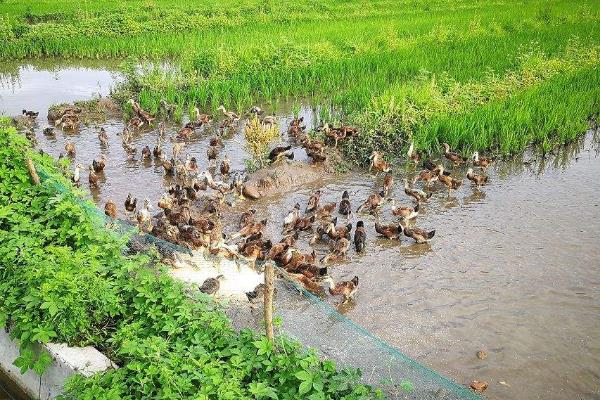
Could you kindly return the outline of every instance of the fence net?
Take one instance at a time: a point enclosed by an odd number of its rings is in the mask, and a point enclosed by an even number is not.
[[[482,399],[479,395],[417,362],[341,314],[333,307],[292,280],[288,279],[285,274],[278,274],[279,278],[274,303],[274,315],[283,321],[277,332],[295,339],[305,346],[313,348],[322,356],[335,361],[339,366],[360,368],[364,382],[381,388],[387,398],[394,399],[439,400]],[[199,270],[213,268],[224,260],[219,257],[201,256],[186,248],[139,231],[135,225],[127,221],[110,219],[91,202],[78,196],[61,183],[53,179],[40,165],[35,166],[43,183],[52,185],[62,195],[71,196],[83,207],[100,229],[107,229],[120,238],[127,238],[127,245],[124,251],[134,253],[147,251],[154,249],[163,257],[177,259],[181,257],[192,261],[192,268]],[[248,327],[258,329],[262,328],[262,311],[248,307],[250,317],[246,316],[241,323],[233,321],[235,327]],[[233,314],[239,313],[239,304],[230,301],[225,307],[238,308]],[[256,269],[260,272],[261,266],[257,265]]]

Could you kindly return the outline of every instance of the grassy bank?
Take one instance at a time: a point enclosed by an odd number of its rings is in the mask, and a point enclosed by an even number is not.
[[[386,150],[405,149],[405,142],[414,136],[418,148],[432,149],[442,137],[463,148],[497,148],[504,153],[521,150],[537,126],[520,126],[516,132],[508,132],[517,99],[533,99],[528,93],[554,93],[560,79],[556,74],[538,74],[533,82],[526,81],[531,60],[569,65],[557,75],[576,77],[585,97],[592,97],[584,110],[571,110],[567,125],[580,125],[598,109],[593,83],[598,61],[585,52],[600,45],[600,1],[577,2],[562,0],[507,1],[390,1],[338,0],[289,2],[248,0],[242,3],[187,0],[174,5],[163,0],[149,2],[132,0],[123,5],[114,1],[76,3],[72,1],[44,2],[6,0],[0,30],[8,39],[0,48],[0,58],[38,57],[133,58],[123,96],[138,95],[143,106],[155,112],[161,99],[178,104],[181,113],[194,105],[215,109],[220,103],[240,111],[254,103],[285,98],[302,98],[340,108],[345,120],[358,124],[364,135],[349,152],[361,160],[371,148],[382,147]],[[482,134],[476,124],[461,125],[461,134],[446,132],[451,120],[475,113],[486,114],[481,109],[492,105],[508,107],[503,118],[495,117],[486,124],[488,132]],[[570,136],[555,133],[543,120],[540,142],[557,143]],[[140,58],[156,61],[170,59],[169,68],[152,63],[141,69],[136,67]],[[492,85],[491,98],[486,98],[486,85]],[[524,80],[523,84],[511,85],[513,77]],[[505,82],[510,90],[498,96]],[[550,105],[550,99],[534,100]],[[586,60],[580,66],[579,55]]]
[[[36,355],[31,349],[32,343],[66,342],[72,345],[95,345],[121,367],[87,379],[78,377],[69,384],[65,399],[130,399],[147,398],[174,399],[253,399],[262,398],[295,399],[299,398],[356,399],[379,397],[369,387],[358,384],[357,371],[336,369],[332,362],[319,360],[314,353],[304,350],[296,343],[280,336],[273,345],[262,336],[247,330],[236,333],[223,313],[206,295],[185,295],[182,285],[172,280],[152,254],[123,255],[125,240],[98,226],[99,220],[88,212],[85,201],[73,194],[70,182],[59,174],[53,160],[30,149],[28,141],[8,126],[8,121],[0,119],[0,288],[0,328],[11,328],[11,334],[21,342],[21,355],[15,362],[24,371],[32,369],[41,374],[50,361],[48,354]],[[39,170],[49,176],[40,185],[31,184],[24,157],[32,157]],[[57,183],[69,189],[65,192],[57,191]]]

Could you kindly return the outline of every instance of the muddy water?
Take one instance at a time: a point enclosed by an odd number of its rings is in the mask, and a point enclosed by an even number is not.
[[[590,133],[578,143],[544,159],[530,155],[508,162],[498,162],[489,172],[491,183],[479,191],[466,182],[451,198],[438,186],[433,198],[423,208],[416,225],[437,231],[430,244],[416,245],[409,240],[393,243],[377,238],[373,228],[374,216],[354,215],[350,221],[364,220],[369,237],[366,254],[359,256],[352,251],[344,262],[332,265],[329,270],[334,279],[348,279],[355,275],[360,276],[360,289],[354,301],[340,308],[348,317],[424,364],[462,382],[478,379],[490,382],[486,397],[494,399],[600,399],[600,254],[598,247],[600,236],[600,184],[597,177],[600,172],[599,137]],[[74,141],[77,147],[76,161],[88,165],[94,157],[104,154],[109,159],[102,183],[91,195],[102,206],[109,197],[121,205],[128,192],[155,203],[169,182],[163,176],[162,169],[151,162],[127,161],[118,136],[124,126],[119,120],[105,124],[112,142],[107,149],[100,148],[97,138],[98,126],[85,127],[75,134],[59,132],[49,139],[40,133],[46,123],[40,117],[37,129],[40,147],[55,157],[64,151],[65,141]],[[260,215],[270,219],[269,233],[275,238],[279,237],[281,219],[297,201],[304,206],[309,195],[318,188],[324,192],[322,202],[339,201],[343,189],[350,192],[354,210],[373,190],[379,190],[382,178],[360,171],[334,177],[328,177],[280,197],[273,197],[252,203]],[[246,155],[240,132],[225,137],[220,159],[227,153],[234,169],[243,170]],[[1,109],[33,108],[30,104],[37,95],[15,87],[8,89],[3,86]],[[199,132],[186,149],[205,169],[207,140],[215,133],[211,127]],[[410,204],[401,187],[401,178],[415,173],[411,168],[397,167],[393,197],[403,204]],[[154,146],[157,131],[143,131],[135,136],[138,155],[144,145]],[[302,113],[311,122],[315,114],[310,108],[303,108]],[[382,221],[392,222],[388,206],[381,214]],[[475,357],[476,350],[486,350],[488,359],[480,360]],[[303,234],[300,247],[307,250],[309,234]],[[326,246],[316,246],[319,256],[326,254]],[[13,100],[6,102],[7,90],[11,90]],[[464,169],[452,171],[455,176],[464,175]],[[303,153],[298,149],[297,158],[303,161]],[[98,79],[95,71],[88,84]],[[169,127],[169,134],[174,133],[178,127]]]

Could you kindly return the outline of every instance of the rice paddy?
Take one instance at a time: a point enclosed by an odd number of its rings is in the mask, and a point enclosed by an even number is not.
[[[545,148],[570,141],[585,130],[585,123],[597,113],[600,96],[598,66],[600,2],[546,1],[449,2],[445,1],[314,1],[286,2],[249,0],[244,2],[188,1],[177,2],[155,1],[48,2],[4,0],[0,31],[5,39],[0,49],[0,59],[55,57],[122,59],[128,79],[121,93],[138,95],[141,105],[156,112],[161,98],[178,105],[177,117],[195,106],[214,109],[221,104],[240,111],[259,101],[275,108],[278,100],[304,101],[337,109],[341,118],[362,127],[359,137],[345,150],[361,162],[376,147],[395,153],[406,150],[409,139],[414,140],[417,148],[431,150],[442,140],[464,149],[495,149],[504,154],[520,151],[531,142],[544,144]],[[557,107],[557,96],[566,101]]]

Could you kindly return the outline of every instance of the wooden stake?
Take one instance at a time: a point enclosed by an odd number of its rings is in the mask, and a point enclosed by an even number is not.
[[[34,165],[31,159],[27,157],[26,161],[28,169],[34,184],[37,185],[41,184],[40,183],[40,179],[38,175]]]
[[[274,268],[272,263],[269,262],[265,264],[264,279],[265,286],[264,295],[264,318],[266,330],[266,335],[269,341],[273,341],[274,334],[273,331],[273,320],[272,316],[273,306],[274,278]]]

